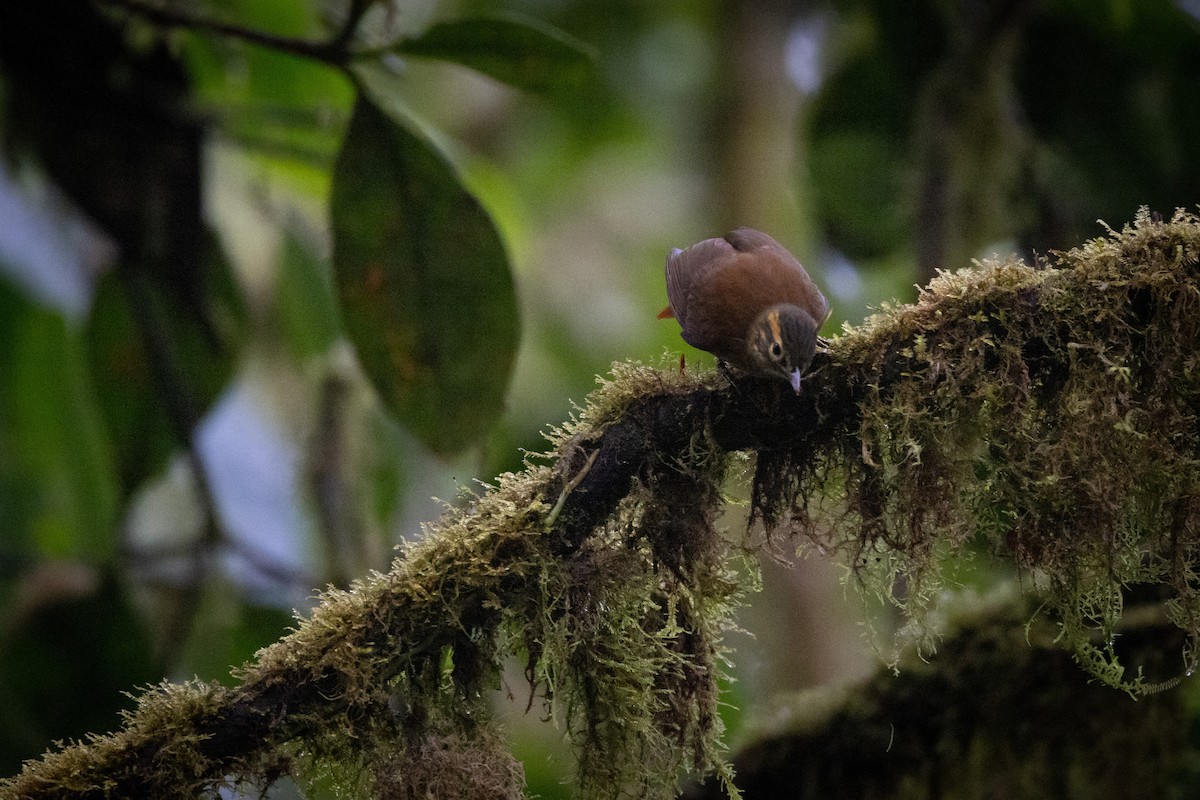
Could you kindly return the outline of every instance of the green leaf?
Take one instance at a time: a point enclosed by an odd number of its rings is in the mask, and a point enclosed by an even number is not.
[[[302,362],[325,353],[339,336],[339,324],[328,263],[320,259],[289,231],[284,238],[277,299],[280,327],[285,341],[296,360]]]
[[[98,284],[86,330],[92,379],[101,412],[114,445],[122,492],[127,496],[164,465],[169,454],[188,445],[178,434],[172,413],[197,421],[228,384],[237,363],[237,352],[245,333],[245,310],[228,264],[214,249],[200,303],[188,309],[169,283],[109,273]],[[135,281],[137,313],[153,328],[167,362],[155,367],[148,356],[147,332],[136,323],[129,295],[130,281]],[[168,378],[174,386],[168,393],[161,379]]]
[[[50,557],[98,561],[110,556],[116,546],[117,498],[111,449],[90,394],[81,342],[59,313],[34,304],[5,281],[0,280],[0,433],[0,537],[4,549]]]
[[[519,322],[513,279],[499,234],[478,201],[462,187],[453,168],[430,143],[362,96],[357,103],[335,170],[331,202],[335,279],[347,331],[365,371],[388,409],[427,446],[442,454],[460,450],[483,435],[500,414],[519,337]]]
[[[581,87],[591,76],[595,55],[590,47],[559,30],[540,22],[509,15],[472,17],[440,23],[431,27],[419,37],[402,42],[397,49],[404,54],[450,61],[476,70],[495,79],[521,89],[539,93],[570,92]]]
[[[162,467],[170,453],[181,445],[173,436],[165,405],[158,400],[149,366],[129,312],[128,303],[121,289],[119,277],[114,272],[106,275],[98,283],[87,325],[87,337],[93,382],[101,412],[114,443],[120,484],[126,496]]]

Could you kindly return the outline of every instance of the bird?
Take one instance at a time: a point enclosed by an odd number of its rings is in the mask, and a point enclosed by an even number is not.
[[[813,359],[817,344],[817,332],[832,312],[826,299],[799,261],[769,234],[742,226],[720,238],[707,239],[684,249],[672,249],[667,257],[665,271],[668,306],[658,314],[658,319],[675,318],[679,324],[684,342],[715,355],[719,361],[743,373],[785,379],[799,396],[804,373]]]

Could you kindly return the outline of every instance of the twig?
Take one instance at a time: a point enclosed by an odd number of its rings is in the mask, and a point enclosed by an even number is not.
[[[334,67],[344,67],[350,59],[349,43],[353,36],[354,29],[369,4],[366,0],[354,0],[347,22],[334,38],[327,42],[314,42],[310,40],[279,35],[181,11],[153,5],[136,0],[97,0],[103,5],[127,11],[164,28],[182,28],[209,32],[259,45],[300,57],[311,59]]]
[[[599,447],[588,456],[584,465],[580,470],[565,486],[556,503],[547,516],[546,523],[548,530],[553,528],[569,496],[584,479],[594,464],[600,452]]]
[[[200,417],[194,398],[190,395],[171,343],[146,270],[136,267],[120,271],[122,286],[140,339],[144,348],[151,376],[161,396],[175,438],[183,446],[191,471],[196,496],[203,514],[203,533],[193,549],[191,584],[186,594],[186,601],[178,606],[163,628],[165,632],[159,649],[164,664],[169,666],[173,658],[171,654],[180,652],[189,632],[201,598],[200,586],[207,571],[205,554],[226,539],[212,488],[195,439],[195,433]]]
[[[374,0],[351,0],[351,4],[345,21],[336,37],[329,42],[329,47],[337,49],[349,55],[352,40],[362,18]]]

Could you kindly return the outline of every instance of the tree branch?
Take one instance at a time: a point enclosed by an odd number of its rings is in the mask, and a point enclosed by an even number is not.
[[[556,432],[549,466],[530,466],[436,523],[387,573],[326,595],[310,619],[239,672],[239,687],[167,686],[145,694],[121,731],[47,755],[0,788],[0,797],[189,796],[227,780],[266,782],[311,760],[355,765],[378,783],[421,768],[422,742],[486,749],[487,680],[504,656],[524,650],[531,680],[566,721],[581,756],[580,792],[596,794],[638,780],[652,793],[666,792],[682,766],[730,777],[718,752],[716,701],[722,635],[740,591],[727,563],[731,550],[712,530],[728,450],[757,450],[752,511],[773,529],[785,528],[849,555],[861,581],[916,615],[936,586],[936,567],[948,552],[978,539],[1024,568],[1037,568],[1035,584],[1064,642],[1094,676],[1135,691],[1147,685],[1125,674],[1110,643],[1125,586],[1153,586],[1169,620],[1193,646],[1200,633],[1200,424],[1200,218],[1180,212],[1167,224],[1142,212],[1133,226],[1058,257],[1052,270],[1007,261],[936,279],[914,305],[891,307],[832,341],[797,398],[785,386],[621,365],[575,421]]]

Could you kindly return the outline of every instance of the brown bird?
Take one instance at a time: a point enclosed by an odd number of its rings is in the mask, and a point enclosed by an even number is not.
[[[799,395],[802,376],[815,354],[818,328],[829,318],[830,306],[799,261],[771,236],[749,228],[738,228],[722,238],[706,239],[683,250],[673,249],[666,259],[666,282],[669,304],[657,317],[675,317],[680,324],[682,338],[690,345],[717,355],[718,359],[743,372],[786,379]]]

